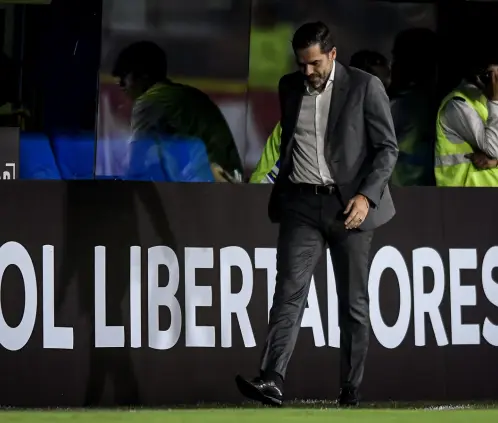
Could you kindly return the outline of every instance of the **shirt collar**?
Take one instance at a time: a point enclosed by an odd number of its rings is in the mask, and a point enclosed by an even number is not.
[[[335,61],[334,59],[331,72],[330,72],[328,80],[325,86],[325,90],[326,89],[333,83],[335,77],[335,73],[336,69]],[[320,92],[319,92],[312,87],[306,82],[305,83],[306,89],[308,94],[320,94]]]

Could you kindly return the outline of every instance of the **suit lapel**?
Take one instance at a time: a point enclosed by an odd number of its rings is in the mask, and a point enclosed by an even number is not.
[[[327,128],[327,139],[331,137],[344,106],[349,92],[349,76],[344,66],[336,61],[335,64],[336,65],[331,102],[329,112]]]
[[[291,91],[291,96],[289,112],[289,116],[291,116],[293,120],[293,123],[291,137],[293,140],[296,129],[300,111],[303,99],[305,89],[304,80],[298,80],[297,84],[295,89]]]
[[[294,143],[294,136],[296,129],[305,89],[303,78],[296,78],[294,86],[288,91],[287,96],[288,100],[286,106],[287,109],[285,113],[289,121],[291,130],[286,137],[287,139],[285,155],[286,158],[285,163],[281,163],[282,173],[290,173],[290,169],[292,161],[292,151]]]

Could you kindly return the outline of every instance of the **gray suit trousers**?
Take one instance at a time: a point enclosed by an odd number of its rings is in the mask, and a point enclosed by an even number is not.
[[[342,388],[358,388],[362,380],[369,339],[369,314],[368,275],[370,259],[370,249],[374,231],[346,230],[344,226],[345,217],[343,213],[345,205],[337,192],[329,195],[302,192],[295,186],[283,203],[277,250],[277,274],[276,287],[270,314],[268,333],[262,355],[260,368],[263,374],[274,372],[285,378],[287,367],[295,346],[307,300],[312,275],[326,244],[329,246],[335,273],[339,308],[340,344],[340,384]]]

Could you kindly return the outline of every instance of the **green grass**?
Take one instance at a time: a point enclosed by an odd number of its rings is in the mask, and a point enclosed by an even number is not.
[[[305,423],[319,423],[323,422],[340,423],[395,423],[399,422],[408,423],[437,423],[469,423],[473,418],[480,423],[498,423],[498,409],[478,409],[436,410],[364,409],[353,410],[291,408],[276,409],[256,408],[252,409],[246,408],[239,409],[227,408],[223,409],[160,410],[82,411],[71,410],[67,411],[0,411],[0,422],[25,423],[51,422],[102,423],[106,422],[143,423],[276,423],[282,422],[301,423],[306,419]]]

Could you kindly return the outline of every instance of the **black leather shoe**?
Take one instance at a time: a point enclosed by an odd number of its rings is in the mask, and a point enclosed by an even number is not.
[[[340,391],[339,396],[337,400],[337,405],[340,407],[358,407],[359,405],[359,397],[358,392],[356,389],[352,388],[342,388]]]
[[[266,381],[260,378],[257,378],[253,380],[248,380],[239,375],[236,378],[236,382],[239,390],[244,396],[250,399],[267,405],[276,406],[281,406],[283,402],[283,394],[281,389],[276,385],[274,381]]]

